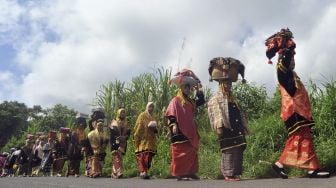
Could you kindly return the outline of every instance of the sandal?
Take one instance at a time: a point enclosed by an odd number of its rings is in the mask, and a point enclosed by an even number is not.
[[[283,179],[288,179],[288,175],[285,173],[284,168],[281,168],[275,164],[272,164],[272,167],[275,172]]]
[[[309,178],[329,178],[330,176],[330,172],[324,171],[319,170],[321,169],[317,169],[313,171],[311,170],[312,171],[308,171],[308,174]]]

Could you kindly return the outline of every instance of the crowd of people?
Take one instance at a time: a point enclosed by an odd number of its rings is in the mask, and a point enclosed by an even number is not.
[[[107,147],[110,146],[112,161],[111,178],[122,178],[124,173],[123,158],[127,150],[127,143],[132,133],[139,176],[144,179],[150,179],[149,172],[153,158],[156,154],[157,142],[158,124],[154,116],[154,102],[149,101],[144,112],[139,115],[132,130],[126,118],[126,109],[122,108],[118,109],[116,116],[109,124],[109,132],[104,131],[105,119],[104,109],[94,109],[88,122],[88,135],[85,131],[87,125],[87,116],[83,114],[78,115],[73,129],[61,128],[58,132],[49,131],[47,135],[40,134],[28,135],[24,146],[15,148],[1,154],[0,162],[2,170],[1,176],[12,176],[16,175],[23,176],[62,176],[65,161],[68,160],[68,166],[65,175],[79,177],[81,160],[85,161],[85,175],[89,177],[94,178],[102,176]],[[294,167],[308,170],[309,177],[330,177],[329,172],[322,171],[314,150],[311,129],[314,125],[307,91],[294,70],[295,64],[295,45],[291,31],[283,28],[281,31],[273,35],[266,40],[267,51],[266,55],[270,59],[278,53],[277,73],[282,100],[281,116],[288,132],[288,138],[279,160],[272,164],[272,167],[281,178],[288,178],[283,166]],[[244,74],[245,67],[239,60],[229,57],[216,57],[210,61],[209,70],[210,79],[218,82],[219,89],[207,102],[208,113],[211,127],[218,136],[218,143],[221,150],[221,171],[226,181],[239,181],[243,172],[243,154],[247,144],[245,136],[251,133],[244,112],[232,91],[232,83],[237,81],[239,73],[242,78],[242,82],[245,83]],[[179,86],[178,94],[169,102],[165,115],[170,134],[171,146],[171,174],[179,180],[195,180],[200,179],[197,175],[199,167],[198,153],[200,138],[195,117],[196,109],[206,103],[203,93],[201,82],[191,70],[183,69],[174,76],[170,82]],[[195,97],[191,98],[193,91],[196,91]]]
[[[126,109],[120,108],[115,119],[113,119],[109,127],[109,133],[104,131],[105,117],[104,110],[100,108],[93,110],[88,127],[89,131],[87,135],[85,131],[87,124],[87,115],[79,113],[76,118],[75,124],[73,129],[61,127],[59,131],[49,131],[47,135],[40,133],[34,135],[28,134],[23,147],[11,148],[9,152],[2,152],[0,162],[1,177],[12,176],[71,176],[80,177],[80,164],[84,159],[85,165],[85,175],[94,178],[102,176],[102,171],[106,155],[106,149],[109,144],[112,157],[112,169],[111,178],[119,178],[123,177],[123,168],[122,159],[127,149],[127,141],[131,133],[131,128],[126,119]],[[157,123],[153,116],[154,106],[154,102],[149,102],[144,112],[139,115],[134,131],[134,135],[136,148],[135,152],[138,164],[140,177],[147,179],[149,178],[148,172],[152,158],[156,152],[156,145]],[[66,160],[68,166],[65,168]]]

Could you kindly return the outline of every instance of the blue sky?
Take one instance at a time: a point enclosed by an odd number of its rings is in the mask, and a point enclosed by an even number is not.
[[[15,58],[16,52],[16,51],[11,44],[2,44],[4,45],[0,45],[0,58],[2,63],[0,65],[0,70],[8,70],[15,71],[15,67],[13,70],[13,62]]]
[[[285,0],[280,3],[275,0],[237,1],[221,0],[199,1],[188,0],[184,1],[175,0],[163,2],[147,0],[139,1],[98,0],[94,1],[76,0],[60,0],[28,1],[0,0],[0,39],[0,100],[17,100],[31,106],[37,104],[48,107],[61,103],[86,113],[90,108],[87,104],[91,103],[100,85],[118,79],[126,81],[143,72],[151,71],[154,66],[172,68],[174,72],[183,67],[191,68],[200,78],[205,86],[216,88],[215,84],[208,81],[207,67],[210,59],[220,56],[225,57],[229,56],[241,60],[246,66],[246,79],[259,85],[264,85],[270,94],[274,92],[277,82],[275,75],[275,67],[266,63],[264,40],[269,36],[284,27],[289,27],[293,32],[297,45],[296,70],[306,84],[310,78],[319,83],[334,76],[336,68],[334,61],[336,44],[333,39],[336,28],[334,21],[336,17],[336,2],[329,0]],[[186,39],[185,46],[181,53],[181,45],[184,38]]]

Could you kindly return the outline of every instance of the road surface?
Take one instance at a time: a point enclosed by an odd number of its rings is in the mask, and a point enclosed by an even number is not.
[[[235,182],[226,182],[223,180],[210,180],[188,181],[177,181],[174,179],[159,179],[143,180],[138,178],[120,179],[100,178],[94,179],[83,177],[77,178],[73,177],[11,177],[11,178],[8,177],[4,178],[0,178],[0,188],[27,188],[31,187],[38,188],[88,188],[86,187],[95,188],[170,188],[199,188],[204,187],[237,188],[290,188],[336,188],[336,177],[332,177],[327,179],[294,178],[285,180],[281,179],[268,179],[246,180]]]

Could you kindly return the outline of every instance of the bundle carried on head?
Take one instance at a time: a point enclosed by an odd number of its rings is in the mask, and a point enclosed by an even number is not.
[[[76,116],[75,127],[79,127],[81,124],[85,130],[86,127],[87,125],[86,119],[88,118],[88,115],[83,113],[81,113],[79,112]]]
[[[104,119],[105,117],[105,112],[103,108],[94,108],[96,109],[92,109],[92,113],[91,118],[93,121],[100,119]]]
[[[209,65],[209,69],[208,69],[210,76],[210,81],[214,80],[220,82],[220,81],[229,82],[236,82],[238,79],[238,75],[239,73],[242,77],[244,83],[245,82],[244,75],[245,67],[239,60],[229,57],[224,58],[222,57],[216,57],[211,60]]]
[[[69,134],[71,131],[71,129],[66,127],[60,127],[59,131],[61,132],[59,133],[65,134]]]
[[[91,119],[89,121],[89,128],[90,132],[92,130],[94,130],[94,128],[92,124],[92,122],[97,121],[99,119],[105,119],[105,113],[103,108],[96,108],[92,109]]]
[[[295,50],[296,45],[293,39],[294,38],[292,33],[287,27],[286,29],[282,29],[278,32],[267,38],[265,42],[265,46],[267,46],[266,55],[269,59],[268,64],[272,64],[272,63],[271,59],[276,55],[277,52],[280,55],[282,55],[287,52],[287,53],[290,52],[292,56],[293,55],[295,54]]]
[[[179,86],[188,84],[192,87],[196,86],[201,83],[200,79],[189,69],[182,69],[182,71],[177,72],[174,76],[168,83],[171,85],[173,83]]]

